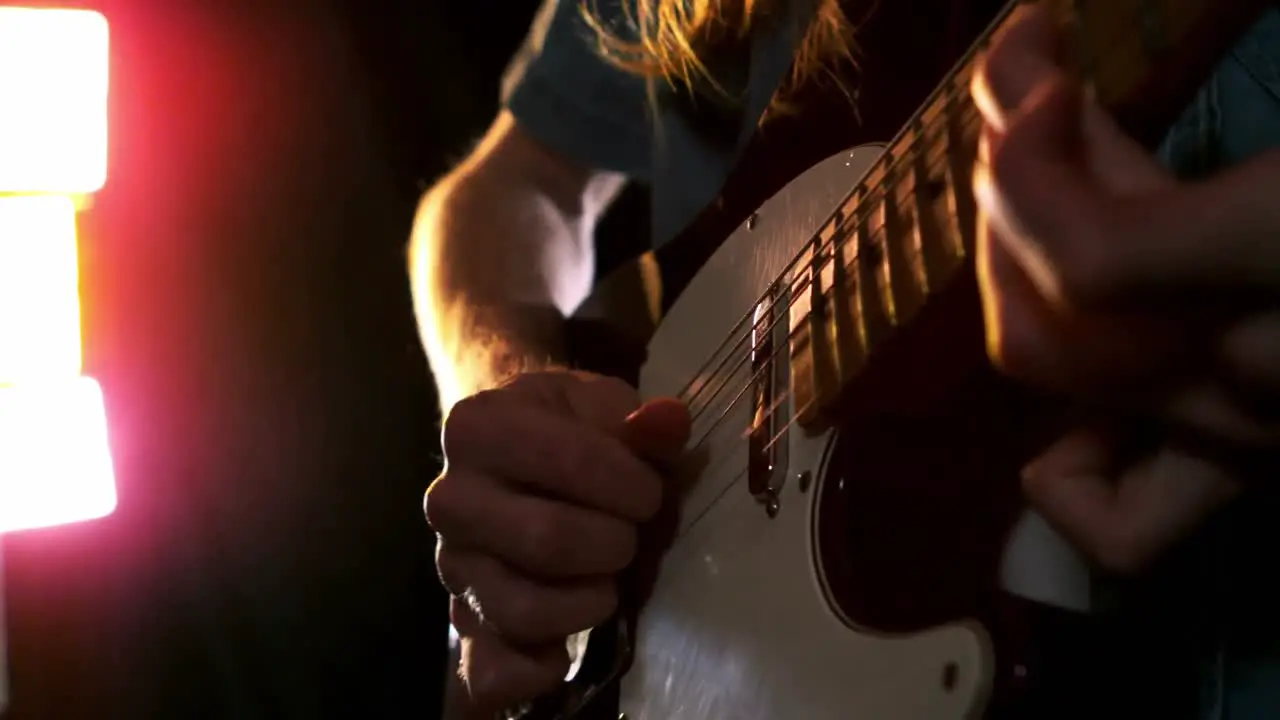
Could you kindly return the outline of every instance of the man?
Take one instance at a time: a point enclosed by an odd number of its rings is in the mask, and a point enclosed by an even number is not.
[[[792,91],[813,86],[849,46],[848,18],[836,0],[782,2],[641,0],[633,15],[644,32],[630,33],[617,3],[591,4],[601,43],[593,42],[574,0],[548,0],[504,89],[505,107],[473,154],[425,196],[415,231],[413,273],[422,332],[448,414],[443,436],[447,470],[427,493],[427,517],[440,536],[437,560],[463,646],[462,672],[471,704],[488,712],[550,689],[568,668],[564,638],[605,619],[617,603],[612,579],[634,553],[636,527],[656,512],[663,488],[645,460],[674,457],[687,439],[688,417],[674,400],[641,401],[619,381],[561,371],[564,319],[592,286],[592,228],[628,179],[653,184],[655,242],[665,242],[716,194],[766,110],[783,108]],[[1166,162],[1209,179],[1182,182],[1120,133],[1061,70],[1047,14],[1038,8],[1021,10],[989,53],[972,86],[985,122],[975,184],[983,212],[979,266],[991,353],[998,366],[1019,377],[1164,421],[1181,432],[1138,461],[1121,463],[1111,452],[1121,438],[1084,428],[1062,439],[1023,472],[1029,498],[1060,530],[1105,569],[1137,571],[1243,492],[1261,496],[1241,458],[1274,458],[1279,372],[1280,210],[1269,199],[1280,184],[1280,159],[1262,150],[1280,145],[1280,17],[1271,10],[1227,58],[1161,148]],[[1206,717],[1271,717],[1280,712],[1280,651],[1242,652],[1234,628],[1227,627],[1206,684]],[[666,77],[711,99],[727,84],[739,132],[720,144],[708,141],[686,103],[656,103],[645,78]],[[881,3],[876,13],[950,13],[950,23],[984,23],[1002,3],[974,0],[955,12],[941,0]],[[1195,328],[1204,340],[1191,349],[1183,336],[1196,313],[1168,300],[1192,291],[1232,309]],[[948,40],[919,26],[921,51]],[[856,36],[859,49],[877,38]],[[877,78],[859,59],[868,83]]]

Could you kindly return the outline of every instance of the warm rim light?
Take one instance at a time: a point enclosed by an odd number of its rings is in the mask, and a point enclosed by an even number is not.
[[[104,186],[107,170],[107,98],[109,78],[109,27],[102,13],[79,9],[0,7],[0,192],[29,192],[92,193]]]

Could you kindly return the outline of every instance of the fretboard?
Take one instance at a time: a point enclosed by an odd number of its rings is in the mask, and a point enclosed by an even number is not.
[[[1016,4],[1012,2],[950,73],[803,250],[787,277],[779,281],[789,297],[792,376],[797,420],[803,425],[817,424],[840,399],[844,388],[864,367],[877,347],[961,272],[968,271],[977,228],[971,180],[980,118],[969,94],[969,81],[980,54]],[[1133,136],[1152,146],[1235,40],[1270,2],[1260,0],[1050,0],[1061,27],[1066,62]]]

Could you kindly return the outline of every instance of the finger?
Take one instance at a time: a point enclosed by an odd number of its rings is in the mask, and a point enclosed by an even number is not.
[[[610,575],[552,584],[536,581],[513,570],[493,558],[478,554],[470,554],[464,560],[471,594],[480,609],[480,617],[513,645],[524,647],[563,641],[568,636],[600,625],[613,614],[618,601],[615,581]]]
[[[1243,319],[1229,330],[1223,340],[1222,359],[1228,369],[1239,381],[1255,385],[1260,392],[1273,395],[1280,393],[1280,311],[1270,311]]]
[[[975,197],[1011,254],[1044,298],[1057,306],[1072,307],[1091,299],[1092,283],[1105,278],[1102,249],[1110,237],[1102,238],[1108,200],[1082,160],[1084,147],[1080,124],[1081,101],[1078,89],[1060,78],[1041,85],[1004,134],[989,139],[990,164],[975,169]]]
[[[624,444],[643,459],[661,465],[676,461],[684,451],[691,434],[691,420],[688,409],[684,403],[672,398],[663,398],[647,402],[626,418],[621,435]]]
[[[1057,43],[1055,29],[1049,13],[1037,5],[1022,5],[1015,9],[997,34],[988,50],[980,60],[971,82],[971,94],[985,121],[998,130],[1004,130],[1008,118],[1025,100],[1032,90],[1049,75],[1056,72],[1055,50]]]
[[[660,505],[662,485],[654,470],[638,458],[617,438],[566,415],[561,415],[533,405],[524,405],[482,393],[455,404],[444,424],[443,445],[449,461],[476,471],[484,471],[527,488],[634,521],[643,521],[654,515]]]
[[[978,228],[976,265],[984,317],[988,355],[996,367],[1007,373],[1025,380],[1046,381],[1058,386],[1072,369],[1060,343],[1061,334],[1053,331],[1062,321],[1059,314],[1045,302],[1022,268],[1014,259],[998,236],[1002,232],[983,208]],[[1004,233],[1012,231],[1006,226]]]
[[[576,419],[602,432],[609,433],[616,429],[619,422],[639,407],[640,403],[634,388],[618,378],[575,370],[548,370],[517,375],[501,387],[503,391],[529,400],[530,404],[556,410],[562,415]]]
[[[1137,464],[1116,472],[1112,467],[1112,451],[1098,434],[1081,430],[1062,439],[1024,471],[1024,488],[1031,503],[1065,536],[1105,570],[1123,574],[1137,572],[1233,498],[1240,489],[1233,479],[1206,461],[1165,447]]]
[[[1259,421],[1275,425],[1280,423],[1280,311],[1270,311],[1242,319],[1227,331],[1221,344],[1220,359],[1228,383],[1238,401]]]
[[[436,567],[441,584],[452,597],[459,597],[464,593],[468,586],[463,566],[460,562],[464,554],[448,546],[445,539],[441,536],[437,536],[436,547]]]
[[[566,399],[574,415],[601,432],[612,435],[616,433],[619,423],[641,406],[638,395],[632,387],[622,380],[608,376],[585,373],[574,373],[572,383],[566,385]]]
[[[993,364],[1005,374],[1050,389],[1108,401],[1145,399],[1165,388],[1183,375],[1193,356],[1201,352],[1184,322],[1161,317],[1136,314],[1081,314],[1064,311],[1048,303],[1009,252],[994,228],[980,224],[977,248],[977,267],[988,353]]]
[[[608,574],[624,569],[635,555],[637,541],[634,526],[605,513],[539,496],[515,493],[498,481],[483,475],[460,475],[455,471],[431,490],[428,521],[436,531],[448,539],[449,547],[490,553],[523,572],[538,578],[567,578]]]
[[[1139,303],[1176,301],[1185,304],[1187,296],[1197,290],[1230,290],[1233,296],[1258,290],[1274,298],[1280,285],[1280,245],[1273,240],[1280,228],[1280,204],[1274,202],[1268,189],[1280,184],[1280,152],[1272,151],[1201,182],[1175,183],[1118,136],[1118,129],[1095,120],[1090,131],[1109,138],[1093,151],[1109,160],[1090,159],[1106,177],[1099,183],[1094,170],[1079,160],[1095,139],[1085,142],[1069,120],[1079,92],[1065,84],[1049,84],[1017,117],[991,150],[991,188],[976,188],[979,198],[1002,222],[1019,230],[1006,236],[1012,251],[1049,300],[1074,307],[1107,306],[1114,308]],[[1134,194],[1111,194],[1117,188]]]
[[[569,670],[569,656],[563,641],[536,648],[513,648],[494,632],[484,627],[464,602],[455,598],[451,605],[451,614],[461,642],[459,669],[472,717],[491,717],[506,709],[540,696],[556,688],[563,680]]]
[[[1280,444],[1280,425],[1270,413],[1252,411],[1253,405],[1263,399],[1255,398],[1241,402],[1238,394],[1228,385],[1212,381],[1197,383],[1178,392],[1168,401],[1167,414],[1177,429],[1183,431],[1179,439],[1190,445],[1200,445],[1202,452],[1217,455],[1236,455],[1241,462],[1253,453],[1271,451]],[[1273,412],[1275,408],[1264,408]]]

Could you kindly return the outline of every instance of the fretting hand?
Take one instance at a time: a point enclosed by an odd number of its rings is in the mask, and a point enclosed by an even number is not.
[[[972,89],[984,121],[975,185],[982,216],[978,260],[990,354],[1000,368],[1018,378],[1076,395],[1080,399],[1144,414],[1183,431],[1193,444],[1159,443],[1132,462],[1119,451],[1129,437],[1085,428],[1063,439],[1024,471],[1026,491],[1045,516],[1096,560],[1115,571],[1137,570],[1238,493],[1243,480],[1236,466],[1221,463],[1223,449],[1237,456],[1273,456],[1280,439],[1280,254],[1279,154],[1270,153],[1203,182],[1180,182],[1123,133],[1057,62],[1056,36],[1049,12],[1038,6],[1022,6],[993,44],[974,78]]]

